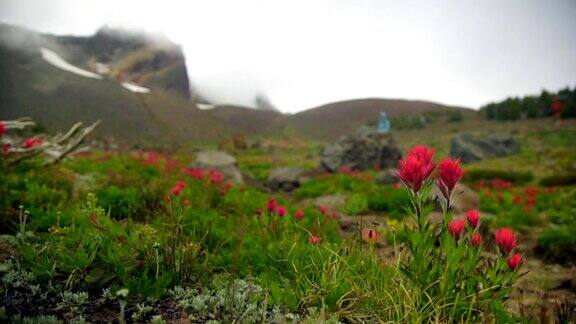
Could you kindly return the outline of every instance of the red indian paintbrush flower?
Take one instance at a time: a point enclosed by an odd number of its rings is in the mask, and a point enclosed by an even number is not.
[[[323,206],[320,206],[319,209],[320,213],[324,215],[326,214],[328,210],[327,207]]]
[[[372,229],[367,229],[367,228],[362,231],[362,239],[367,242],[371,244],[375,243],[378,241],[379,237],[378,232]]]
[[[445,158],[440,162],[439,167],[439,172],[438,177],[437,184],[444,197],[448,200],[450,199],[450,196],[454,188],[458,181],[463,177],[464,171],[460,166],[460,160],[456,160],[449,158]]]
[[[191,178],[198,179],[202,179],[204,176],[204,170],[200,168],[187,168],[186,172]]]
[[[429,178],[435,167],[435,163],[431,160],[434,154],[434,150],[422,145],[417,145],[408,151],[406,159],[400,161],[400,167],[396,174],[400,180],[414,192],[419,192],[424,181]]]
[[[469,225],[474,229],[478,228],[480,218],[480,214],[478,210],[470,210],[466,213],[466,217]]]
[[[482,242],[482,236],[478,233],[474,233],[470,238],[470,245],[474,246],[475,247],[479,247]]]
[[[300,219],[304,218],[305,214],[303,210],[298,209],[294,214],[294,217],[299,220]]]
[[[503,255],[507,255],[515,248],[517,244],[517,240],[516,236],[512,230],[508,228],[501,228],[496,231],[494,235],[496,243],[499,249]]]
[[[423,167],[423,172],[426,178],[430,176],[436,166],[432,159],[434,154],[435,154],[435,150],[424,145],[416,145],[408,151],[407,156],[411,156],[415,158],[422,163]]]
[[[220,171],[216,170],[210,170],[209,172],[210,182],[213,184],[218,184],[222,182],[223,180],[223,175]]]
[[[462,236],[465,226],[465,220],[461,218],[459,218],[452,220],[448,225],[448,230],[451,235],[457,240]]]
[[[276,209],[277,205],[277,203],[276,199],[271,199],[267,201],[266,208],[269,213],[273,213]]]
[[[515,253],[506,260],[507,264],[509,269],[513,271],[522,263],[523,258],[521,254]]]
[[[316,245],[320,243],[320,237],[315,235],[311,235],[309,238],[309,243],[313,245]]]
[[[0,138],[6,133],[7,129],[5,125],[1,120],[0,122]]]
[[[283,217],[286,215],[287,211],[287,209],[285,207],[281,206],[277,206],[276,208],[276,212],[278,216]]]
[[[181,180],[171,189],[171,193],[175,196],[178,196],[184,189],[186,185],[185,181]]]

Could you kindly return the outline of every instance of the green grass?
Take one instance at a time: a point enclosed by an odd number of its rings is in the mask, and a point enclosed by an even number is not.
[[[217,318],[240,321],[255,318],[268,321],[278,316],[292,316],[313,322],[329,320],[413,322],[432,321],[466,321],[476,317],[461,314],[462,309],[473,309],[466,299],[448,302],[454,295],[443,295],[415,284],[401,266],[405,253],[397,259],[379,255],[379,249],[361,242],[358,235],[342,236],[337,221],[320,213],[309,201],[327,195],[342,195],[345,199],[339,212],[352,216],[375,214],[385,217],[388,227],[381,232],[383,242],[403,253],[402,247],[413,239],[404,228],[410,199],[405,189],[373,183],[374,170],[357,174],[327,174],[314,176],[291,195],[265,193],[244,185],[237,185],[226,191],[222,185],[188,178],[180,171],[194,155],[183,149],[175,157],[176,168],[169,168],[167,161],[172,156],[162,156],[158,163],[145,163],[138,155],[97,153],[68,160],[59,165],[45,169],[29,163],[0,174],[0,220],[4,236],[0,240],[0,254],[14,257],[0,262],[1,291],[7,316],[38,316],[50,308],[59,319],[63,316],[93,318],[97,312],[110,312],[108,320],[116,320],[120,310],[116,291],[121,288],[129,289],[127,315],[147,321],[168,305],[204,321],[215,315],[206,310],[213,308]],[[570,170],[574,133],[569,126],[557,133],[550,125],[529,131],[533,123],[504,123],[508,128],[519,128],[523,147],[520,154],[468,165],[468,184],[475,188],[476,181],[501,178],[515,181],[510,189],[479,188],[481,213],[492,214],[482,222],[489,229],[508,226],[537,241],[543,258],[559,262],[568,262],[574,246],[574,186],[570,185],[551,190],[536,185],[543,177]],[[318,167],[318,144],[277,135],[264,147],[233,151],[242,170],[264,181],[273,167],[298,165],[308,171]],[[426,135],[426,140],[437,147],[441,157],[447,150],[446,143],[455,130],[446,128],[443,132],[433,124],[408,135],[438,134],[436,138]],[[518,321],[502,305],[496,305],[484,315],[502,321]],[[272,197],[289,211],[285,217],[267,214],[264,207]],[[186,187],[178,197],[171,196],[170,189],[180,180],[186,180]],[[449,125],[462,129],[471,121],[468,116]],[[297,221],[293,216],[297,209],[304,210],[305,218]],[[309,243],[310,234],[320,236],[320,245]],[[31,303],[38,305],[37,311],[23,306]],[[27,210],[25,226],[19,223]],[[88,304],[81,302],[85,292],[88,296]],[[527,203],[532,195],[536,203]]]

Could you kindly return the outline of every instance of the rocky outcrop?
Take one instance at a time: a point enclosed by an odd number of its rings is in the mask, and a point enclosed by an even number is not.
[[[511,135],[505,134],[492,134],[484,138],[475,137],[469,134],[460,134],[451,139],[451,144],[450,155],[453,157],[460,158],[462,162],[467,163],[479,161],[487,158],[500,157],[518,153],[520,149],[520,145]]]
[[[191,163],[190,167],[208,169],[208,170],[212,169],[220,171],[224,176],[224,180],[242,184],[243,178],[239,170],[237,164],[237,159],[225,152],[212,150],[210,151],[202,151],[197,154],[195,161]]]
[[[289,192],[299,187],[301,183],[301,178],[304,171],[302,168],[296,167],[282,167],[271,170],[270,174],[266,182],[266,186],[273,190],[281,190]]]
[[[354,133],[340,138],[340,140],[325,147],[321,159],[321,163],[324,169],[330,172],[334,172],[343,167],[349,167],[356,170],[365,170],[378,168],[383,169],[396,167],[398,162],[401,158],[401,153],[392,135],[380,133],[375,129],[364,127],[358,130]]]

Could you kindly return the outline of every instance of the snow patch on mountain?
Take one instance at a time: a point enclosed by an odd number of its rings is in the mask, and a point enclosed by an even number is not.
[[[150,91],[150,89],[136,85],[131,83],[124,82],[120,84],[123,85],[121,86],[133,92],[138,93],[149,93]]]
[[[104,78],[101,75],[82,69],[67,62],[61,57],[56,53],[46,48],[42,47],[40,51],[42,55],[42,58],[50,64],[60,69],[88,78],[100,79]]]

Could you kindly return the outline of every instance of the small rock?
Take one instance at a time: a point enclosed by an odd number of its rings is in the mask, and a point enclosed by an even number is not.
[[[293,190],[299,187],[301,183],[301,177],[304,171],[302,168],[296,167],[283,167],[279,168],[276,168],[271,171],[267,181],[265,185],[273,190],[282,190],[288,192]]]
[[[401,158],[401,153],[392,135],[380,133],[375,129],[364,127],[354,133],[341,138],[336,142],[329,145],[324,148],[321,158],[321,163],[324,169],[330,172],[335,172],[342,167],[349,167],[355,170],[365,170],[379,168],[383,169],[396,167],[397,163]]]
[[[450,156],[460,158],[462,162],[467,163],[474,162],[489,158],[506,156],[518,153],[520,149],[519,143],[509,134],[492,134],[483,138],[476,137],[466,133],[460,134],[451,139],[451,143]]]

